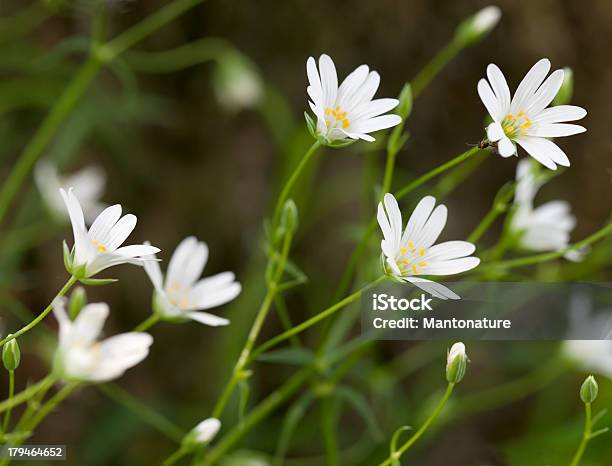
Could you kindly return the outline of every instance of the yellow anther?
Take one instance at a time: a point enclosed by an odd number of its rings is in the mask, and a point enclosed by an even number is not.
[[[411,266],[411,267],[414,273],[416,274],[417,272],[417,267],[414,265]]]
[[[350,126],[349,120],[345,118],[342,123],[342,128],[345,129]]]
[[[423,248],[421,248],[419,254],[421,255],[419,256],[424,256],[425,252],[425,249]]]
[[[92,242],[97,248],[98,252],[106,252],[107,250],[107,248],[103,245],[97,241],[96,240],[92,240]]]
[[[408,261],[405,259],[404,258],[401,262],[406,265],[408,265]]]
[[[407,251],[407,249],[405,248],[401,248],[400,251],[402,255],[405,255]]]
[[[412,248],[413,247],[413,243],[412,242],[408,242],[407,244],[409,248]]]
[[[419,262],[419,264],[417,264],[421,267],[423,267],[427,266],[427,263],[425,262]]]

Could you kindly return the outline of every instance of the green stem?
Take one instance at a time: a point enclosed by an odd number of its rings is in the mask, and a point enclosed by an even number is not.
[[[482,236],[486,233],[496,219],[508,209],[508,203],[512,198],[515,191],[515,184],[512,188],[505,191],[498,198],[497,195],[492,206],[485,216],[468,237],[466,241],[473,243],[478,242]]]
[[[163,466],[170,466],[174,464],[181,459],[190,452],[188,449],[182,447],[178,449],[173,453],[163,462]]]
[[[149,329],[154,325],[158,323],[161,319],[161,314],[154,312],[148,318],[143,321],[133,329],[133,332],[143,332]]]
[[[107,43],[100,52],[105,60],[111,60],[162,27],[197,5],[203,2],[203,0],[176,0],[140,22]]]
[[[19,393],[1,402],[0,403],[0,412],[6,411],[27,401],[42,390],[46,390],[55,383],[57,379],[53,375],[48,375],[40,381],[28,387]]]
[[[556,259],[562,257],[568,252],[575,250],[581,249],[594,243],[612,233],[612,222],[585,239],[574,244],[562,250],[546,253],[538,254],[521,258],[504,261],[493,262],[481,265],[478,270],[481,271],[492,269],[500,269],[504,270],[532,265]]]
[[[394,460],[399,460],[402,454],[404,454],[425,432],[441,412],[452,393],[454,387],[454,383],[449,383],[445,392],[442,398],[434,410],[421,427],[407,442],[382,463],[378,466],[387,466],[392,464]]]
[[[183,45],[173,49],[160,52],[151,52],[133,51],[126,54],[125,59],[133,70],[143,73],[147,73],[156,74],[173,72],[208,61],[215,60],[224,53],[232,50],[232,46],[226,40],[219,38],[205,38]]]
[[[244,370],[251,359],[251,353],[278,291],[278,285],[282,276],[287,260],[292,239],[292,234],[289,233],[285,235],[282,249],[277,267],[271,280],[267,288],[267,292],[258,311],[243,348],[232,372],[231,378],[225,387],[213,410],[212,416],[216,418],[220,417],[237,384],[245,375]]]
[[[245,416],[241,423],[236,426],[221,439],[214,448],[210,450],[208,454],[200,464],[200,466],[211,466],[221,459],[229,449],[256,425],[298,390],[310,377],[313,371],[311,368],[304,368],[295,374],[280,387],[273,392]]]
[[[280,343],[298,334],[330,316],[360,298],[363,293],[385,280],[385,275],[369,283],[354,293],[350,295],[307,320],[284,332],[272,338],[261,345],[251,354],[251,359],[255,359],[259,355]]]
[[[586,449],[586,447],[590,438],[592,425],[591,424],[591,403],[585,403],[585,425],[583,435],[580,443],[571,463],[571,466],[578,466]]]
[[[414,97],[418,96],[430,83],[439,73],[457,54],[463,48],[462,44],[455,40],[453,40],[437,53],[432,59],[417,75],[411,82],[412,90]]]
[[[324,442],[326,454],[326,466],[338,466],[341,464],[339,460],[338,444],[336,432],[337,415],[334,404],[334,400],[332,396],[327,396],[322,400],[321,413],[321,424],[322,434]]]
[[[14,394],[14,387],[15,383],[14,376],[14,370],[9,370],[9,387],[8,398],[9,402],[13,398]],[[9,406],[3,420],[2,431],[2,435],[7,432],[8,426],[9,426],[12,407]]]
[[[77,280],[73,275],[69,279],[49,304],[36,318],[16,332],[11,334],[0,341],[0,347],[1,347],[8,342],[22,335],[30,330],[34,327],[46,317],[46,315],[50,313],[53,307],[53,304],[55,300],[65,295],[67,292],[74,284]]]
[[[98,385],[96,387],[109,398],[118,404],[123,406],[143,420],[148,424],[169,438],[180,443],[185,435],[185,433],[182,429],[148,406],[115,384],[109,383]]]
[[[288,197],[293,186],[314,154],[321,145],[320,141],[317,141],[311,145],[294,170],[284,186],[278,198],[274,211],[272,224],[271,225],[273,233],[280,219],[280,217],[284,204]]]
[[[424,184],[431,179],[461,163],[475,155],[482,150],[479,146],[475,146],[466,151],[423,175],[398,191],[395,196],[398,199],[400,199],[417,188]]]

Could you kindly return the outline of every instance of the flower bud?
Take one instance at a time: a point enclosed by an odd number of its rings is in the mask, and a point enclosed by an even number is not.
[[[183,439],[183,446],[187,448],[194,448],[197,446],[210,442],[217,434],[221,426],[220,420],[216,418],[207,418],[192,429]]]
[[[284,233],[294,233],[297,228],[298,224],[298,212],[297,207],[295,203],[292,199],[288,199],[285,203],[282,211],[280,223],[281,228]]]
[[[20,349],[16,337],[6,343],[3,348],[2,357],[3,363],[5,367],[8,371],[13,371],[17,369],[20,363]]]
[[[561,86],[558,92],[553,100],[553,105],[564,105],[569,104],[572,98],[574,85],[573,70],[568,67],[563,68],[564,74],[563,81]]]
[[[70,298],[68,308],[69,315],[72,321],[77,317],[81,310],[87,303],[87,296],[84,288],[79,286],[73,292]]]
[[[491,5],[479,10],[477,13],[463,21],[458,27],[455,34],[455,39],[465,46],[472,45],[476,43],[486,36],[497,24],[501,17],[501,11],[499,7]]]
[[[588,377],[583,383],[580,390],[580,397],[584,403],[591,403],[597,398],[598,392],[598,385],[594,377],[592,375]]]
[[[465,345],[459,341],[453,345],[450,349],[447,356],[446,377],[448,382],[455,384],[460,382],[463,378],[465,374],[468,360],[465,350]]]
[[[214,71],[213,81],[214,89],[217,99],[221,105],[231,112],[254,107],[259,103],[263,95],[263,87],[261,79],[254,65],[244,56],[240,53],[235,51],[224,54],[219,57],[217,65]]]

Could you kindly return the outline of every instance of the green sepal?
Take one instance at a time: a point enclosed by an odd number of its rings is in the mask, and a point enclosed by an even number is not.
[[[101,286],[117,282],[119,280],[117,279],[102,279],[84,278],[80,278],[79,281],[81,283],[88,286]]]

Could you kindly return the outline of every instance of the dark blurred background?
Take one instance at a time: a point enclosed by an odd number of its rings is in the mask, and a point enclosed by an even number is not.
[[[233,325],[218,330],[193,323],[174,325],[163,323],[151,331],[156,340],[149,358],[119,381],[123,388],[187,429],[209,414],[241,346],[263,294],[263,224],[283,178],[311,143],[301,116],[307,108],[305,61],[310,55],[331,54],[341,79],[363,62],[382,74],[378,97],[393,97],[451,38],[458,23],[488,3],[477,1],[361,1],[335,2],[298,0],[289,2],[206,2],[137,45],[135,51],[158,52],[206,37],[224,38],[251,61],[266,86],[260,101],[251,108],[228,110],[215,95],[215,62],[207,62],[169,73],[140,72],[130,65],[139,57],[128,52],[115,67],[103,71],[44,153],[67,173],[95,162],[109,174],[104,202],[120,203],[140,220],[130,242],[150,241],[162,249],[161,258],[167,262],[178,241],[191,234],[207,242],[211,250],[206,275],[232,269],[245,287],[240,299],[213,312],[230,318]],[[574,103],[589,110],[583,124],[589,132],[560,141],[573,166],[541,191],[536,203],[558,198],[569,201],[578,220],[573,241],[598,230],[610,216],[612,172],[612,66],[609,59],[612,36],[612,3],[608,1],[546,1],[509,0],[497,2],[504,13],[500,25],[480,43],[461,52],[418,98],[406,127],[412,136],[398,157],[394,189],[482,140],[485,111],[475,89],[489,62],[501,66],[512,91],[535,61],[547,56],[555,68],[570,66],[575,73]],[[322,152],[296,193],[300,210],[300,232],[291,256],[310,278],[309,283],[288,296],[292,321],[300,322],[328,304],[356,238],[373,213],[385,162],[383,146],[358,143],[347,148]],[[431,435],[409,459],[428,466],[490,464],[523,466],[566,463],[580,435],[581,414],[577,391],[583,375],[568,374],[541,393],[489,412],[469,417]],[[19,35],[9,22],[0,21],[0,176],[3,180],[55,99],[84,58],[81,52],[60,52],[67,38],[89,36],[92,4],[84,0],[55,11]],[[69,464],[156,464],[176,445],[91,387],[73,397],[41,426],[34,441],[69,445]],[[65,280],[61,256],[61,240],[72,242],[70,226],[52,222],[41,206],[40,197],[30,178],[2,229],[23,228],[43,220],[45,227],[23,248],[1,243],[0,286],[4,333],[19,325],[8,309],[42,309]],[[401,342],[380,345],[349,378],[375,406],[386,438],[402,423],[414,425],[425,403],[443,383],[445,344],[427,344],[428,364],[413,377],[385,384],[392,375],[376,373],[376,366],[394,358],[408,345]],[[445,199],[450,215],[443,239],[463,239],[485,215],[499,186],[513,178],[517,160],[489,155],[479,168]],[[483,389],[526,371],[556,352],[554,344],[491,343],[474,343],[471,366],[462,391]],[[149,315],[152,288],[143,271],[127,265],[104,274],[121,279],[117,285],[88,289],[90,299],[110,302],[112,313],[105,332],[127,331]],[[111,1],[108,34],[115,35],[168,3],[160,1]],[[33,381],[45,375],[54,345],[40,328],[23,339],[24,370]],[[317,419],[306,421],[289,456],[316,458],[287,464],[324,464]],[[258,365],[250,398],[255,402],[281,383],[294,370],[284,365]],[[262,425],[242,446],[256,450],[273,451],[284,410]],[[341,444],[348,448],[359,444],[364,429],[350,412],[341,419]],[[609,439],[599,440],[584,465],[612,464]],[[595,281],[610,279],[610,266],[575,273],[571,278]],[[9,18],[27,6],[21,1],[2,0],[0,12]],[[433,183],[401,203],[405,211],[438,185]],[[277,334],[281,326],[272,314],[261,337]],[[378,263],[378,252],[374,248],[362,278]],[[602,405],[611,401],[610,384],[602,384]],[[497,224],[482,244],[493,245],[500,228]],[[374,444],[382,459],[386,451],[386,440]],[[349,464],[371,464],[365,455]],[[317,343],[315,331],[307,333],[307,342]],[[55,329],[52,317],[44,324]]]

